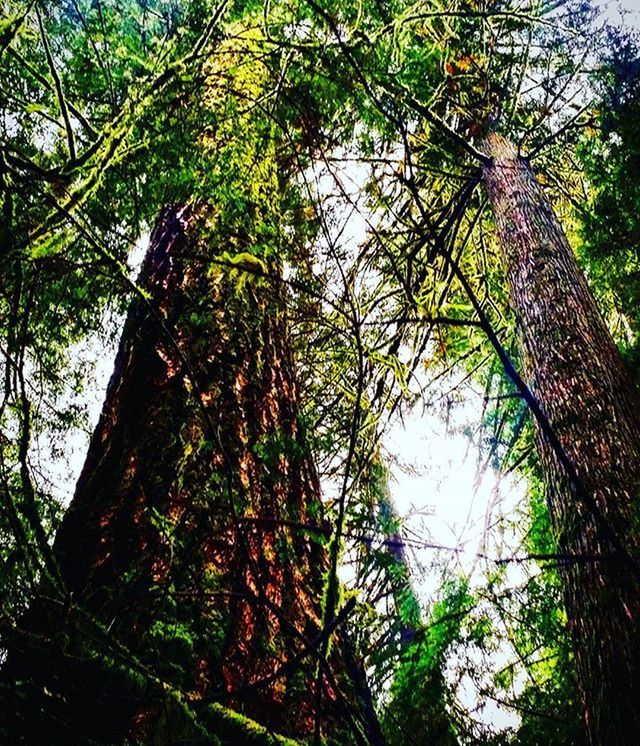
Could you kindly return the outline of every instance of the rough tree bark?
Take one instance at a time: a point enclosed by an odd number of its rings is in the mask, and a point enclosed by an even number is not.
[[[640,587],[628,557],[621,557],[608,534],[611,528],[629,554],[638,556],[639,540],[637,517],[640,489],[640,399],[561,227],[530,166],[502,136],[492,132],[485,142],[490,161],[484,168],[484,182],[493,209],[522,350],[524,376],[577,472],[585,493],[595,499],[596,512],[588,507],[538,428],[538,449],[545,477],[551,518],[562,552],[584,558],[566,562],[562,570],[566,607],[574,644],[576,665],[589,736],[593,744],[622,746],[636,744],[640,730]]]
[[[44,591],[23,621],[23,638],[4,666],[3,680],[23,683],[20,707],[10,714],[16,733],[36,741],[44,731],[69,743],[91,738],[120,743],[126,734],[143,742],[180,742],[180,730],[172,720],[175,703],[148,680],[161,680],[187,696],[189,708],[217,701],[279,733],[301,738],[314,731],[314,674],[321,623],[320,601],[327,562],[322,543],[296,525],[322,522],[318,480],[299,419],[298,397],[283,308],[282,287],[211,263],[216,254],[207,243],[206,218],[187,208],[165,208],[155,227],[139,281],[149,299],[135,299],[127,319],[102,415],[95,431],[73,500],[55,539],[55,552],[68,594],[57,601]],[[327,672],[322,715],[326,733],[350,744],[344,696],[355,720],[359,716],[337,644],[331,658],[336,677]]]

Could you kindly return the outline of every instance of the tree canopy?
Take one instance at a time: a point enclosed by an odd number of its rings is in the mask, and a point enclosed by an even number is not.
[[[589,0],[246,0],[5,0],[0,25],[0,373],[0,735],[10,743],[46,743],[26,721],[52,717],[71,743],[548,744],[604,744],[610,732],[634,742],[627,711],[640,687],[640,659],[622,643],[639,633],[640,566],[635,467],[640,447],[633,421],[640,354],[640,194],[637,122],[640,105],[640,43],[633,29],[613,26]],[[392,475],[403,467],[391,431],[435,412],[444,425],[462,431],[477,458],[477,480],[494,475],[480,545],[444,547],[431,537],[428,515],[413,523]],[[63,677],[86,669],[111,688],[94,696],[114,718],[114,731],[65,720],[74,707],[95,705]],[[594,662],[607,652],[624,667],[619,700]],[[40,660],[43,670],[14,668],[19,659]]]

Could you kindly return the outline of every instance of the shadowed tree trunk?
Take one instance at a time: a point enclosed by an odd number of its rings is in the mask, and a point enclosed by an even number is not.
[[[486,142],[491,161],[484,167],[484,181],[494,212],[522,348],[524,375],[578,475],[584,493],[595,501],[595,510],[587,506],[544,436],[538,431],[538,449],[546,479],[548,504],[561,551],[584,558],[580,561],[567,561],[562,569],[567,612],[573,639],[578,676],[591,742],[603,746],[636,744],[640,730],[640,588],[629,557],[622,557],[610,535],[614,532],[629,555],[639,556],[637,513],[640,488],[640,400],[559,223],[529,165],[503,137],[492,132]]]
[[[313,732],[316,714],[313,684],[321,622],[320,604],[327,561],[322,542],[291,526],[322,521],[318,479],[298,417],[298,397],[287,333],[282,291],[277,282],[215,264],[205,216],[186,208],[165,208],[155,227],[139,281],[147,297],[134,300],[127,319],[102,415],[92,438],[73,501],[55,538],[55,553],[68,595],[61,598],[44,589],[23,621],[24,638],[11,650],[2,675],[5,682],[22,682],[21,709],[7,713],[17,733],[37,743],[46,731],[50,742],[85,742],[89,738],[121,743],[125,735],[143,742],[196,742],[193,734],[185,736],[173,714],[184,698],[168,696],[172,688],[186,695],[187,707],[196,710],[216,701],[279,733],[301,738]],[[327,673],[321,714],[325,731],[345,743],[352,742],[344,713],[345,697],[356,721],[359,713],[336,644]],[[237,730],[227,730],[229,742],[242,743]],[[211,709],[202,722],[212,723]]]

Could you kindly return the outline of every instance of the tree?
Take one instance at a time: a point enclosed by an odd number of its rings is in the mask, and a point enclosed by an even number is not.
[[[626,742],[637,691],[638,552],[634,510],[638,433],[630,415],[638,400],[612,338],[573,255],[580,209],[589,201],[588,268],[616,323],[638,312],[618,281],[633,268],[627,252],[614,269],[599,262],[609,229],[607,203],[619,208],[624,240],[633,239],[633,195],[600,169],[599,152],[624,171],[633,160],[633,82],[619,101],[608,88],[601,110],[612,112],[623,143],[594,138],[592,61],[602,59],[599,37],[586,3],[524,4],[504,0],[260,3],[69,0],[58,5],[14,1],[0,31],[0,66],[9,84],[1,99],[0,202],[4,215],[0,312],[3,318],[3,391],[0,403],[0,571],[2,582],[3,710],[12,739],[57,739],[283,743],[288,738],[383,744],[375,708],[379,706],[388,741],[414,740],[564,743],[582,738],[574,717],[571,657],[562,641],[561,579],[592,742]],[[447,412],[471,385],[482,388],[482,470],[495,463],[528,476],[529,494],[516,529],[504,518],[475,558],[485,578],[452,579],[454,562],[433,561],[444,582],[424,623],[404,551],[418,545],[456,558],[461,549],[405,538],[380,467],[387,424],[417,402],[441,403]],[[62,451],[83,410],[65,398],[89,380],[74,348],[100,334],[106,315],[128,307],[116,368],[74,499],[67,510],[49,479],[49,443]],[[479,689],[476,711],[491,697],[524,714],[518,733],[496,733],[455,697],[463,676]],[[155,218],[150,248],[137,284],[127,266],[128,251]],[[500,640],[513,656],[496,672],[492,644]],[[342,564],[355,568],[349,590],[346,594],[338,575]],[[616,664],[627,685],[613,688]],[[593,180],[584,186],[580,158]],[[627,74],[614,62],[615,81]],[[527,568],[515,582],[512,568]]]
[[[638,726],[637,702],[640,684],[640,652],[637,633],[640,617],[639,577],[637,562],[638,539],[634,515],[640,481],[640,433],[634,413],[640,403],[638,393],[599,312],[565,236],[526,160],[500,135],[490,134],[487,141],[491,162],[484,167],[484,179],[495,216],[523,350],[524,374],[546,418],[539,422],[539,452],[546,478],[548,503],[561,550],[567,557],[567,566],[563,571],[566,601],[588,726],[593,743],[631,743]]]
[[[199,121],[197,149],[206,154],[207,181],[189,203],[161,211],[138,284],[129,282],[136,295],[128,315],[106,401],[76,491],[49,552],[44,539],[46,567],[27,612],[6,634],[9,653],[2,670],[4,723],[9,737],[38,743],[44,738],[120,742],[125,739],[243,742],[285,742],[274,731],[300,737],[315,732],[342,742],[380,741],[364,678],[339,628],[353,610],[353,600],[327,614],[322,605],[324,583],[329,575],[318,481],[301,420],[286,317],[286,290],[280,278],[281,265],[297,235],[282,217],[299,209],[300,201],[282,166],[288,159],[274,119],[252,112],[269,83],[269,68],[256,31],[232,25],[230,35],[201,69],[199,109],[187,123],[205,115],[217,126],[208,132]],[[336,636],[326,657],[317,654]]]
[[[22,632],[46,636],[34,650],[13,651],[3,676],[28,681],[28,710],[18,710],[17,734],[72,733],[74,738],[116,740],[129,730],[144,741],[176,727],[162,710],[173,707],[150,685],[146,700],[106,669],[105,658],[115,666],[130,666],[132,675],[146,672],[206,703],[221,698],[274,730],[299,735],[312,730],[314,714],[309,697],[314,668],[296,659],[312,656],[319,633],[320,598],[326,561],[321,544],[286,527],[321,519],[317,478],[297,422],[297,395],[282,308],[272,286],[241,278],[245,264],[231,264],[238,275],[232,280],[208,256],[203,217],[186,208],[168,208],[157,223],[139,285],[149,295],[135,301],[126,324],[106,402],[73,501],[56,536],[54,550],[68,595],[66,604],[41,592]],[[105,649],[92,650],[91,638],[101,630]],[[339,686],[332,679],[330,701],[341,702]],[[245,256],[248,272],[255,268]]]
[[[465,2],[444,9],[412,3],[395,9],[395,16],[383,17],[374,8],[366,34],[344,14],[340,20],[318,4],[311,4],[341,43],[346,65],[363,93],[387,124],[394,124],[404,159],[396,178],[407,195],[400,207],[389,189],[379,202],[393,212],[393,221],[404,219],[405,235],[398,242],[404,258],[379,226],[375,237],[396,260],[393,270],[415,309],[425,311],[421,298],[439,297],[424,287],[439,271],[460,286],[516,388],[532,410],[539,432],[539,456],[545,473],[548,503],[562,557],[566,600],[587,724],[593,743],[630,742],[637,730],[638,638],[637,489],[638,436],[633,414],[638,405],[637,393],[548,200],[526,161],[505,137],[530,150],[559,181],[562,196],[562,169],[570,160],[559,152],[559,143],[572,145],[573,131],[589,123],[589,106],[573,106],[575,114],[566,113],[580,91],[589,91],[584,62],[599,40],[589,7],[583,4],[572,18],[564,2],[542,11],[497,1],[481,6]],[[470,196],[482,181],[497,225],[501,258],[517,326],[525,385],[495,330],[495,304],[481,301],[466,272],[480,273],[480,290],[485,298],[490,269],[461,254],[480,225],[484,229],[482,202],[471,218],[464,215],[479,203]],[[446,287],[435,307],[424,315],[439,313]],[[553,111],[559,111],[564,121],[554,126]],[[448,185],[430,173],[450,175]],[[461,179],[460,189],[451,189],[451,178]],[[381,59],[387,59],[391,74],[383,72]],[[620,693],[620,670],[625,684]]]

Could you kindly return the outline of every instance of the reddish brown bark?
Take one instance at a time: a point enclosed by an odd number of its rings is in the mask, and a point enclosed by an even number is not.
[[[491,161],[484,167],[484,182],[493,208],[521,344],[525,377],[577,473],[582,489],[577,491],[543,434],[538,431],[538,449],[546,481],[548,506],[562,552],[584,558],[603,556],[602,560],[569,562],[563,570],[567,614],[574,642],[576,666],[583,699],[588,731],[593,744],[622,746],[636,744],[640,730],[640,589],[629,557],[622,557],[611,541],[610,532],[620,540],[628,554],[638,556],[639,545],[637,517],[640,489],[640,400],[561,227],[529,165],[504,138],[494,133],[486,141]],[[588,507],[585,494],[595,501],[595,510]]]
[[[207,243],[205,223],[193,210],[168,207],[157,222],[139,281],[151,300],[135,299],[127,319],[106,401],[71,505],[55,540],[55,552],[69,593],[66,610],[42,600],[25,625],[48,642],[11,657],[3,675],[34,679],[57,699],[40,705],[59,729],[101,737],[129,732],[148,743],[168,726],[157,693],[144,702],[137,692],[129,695],[117,675],[111,682],[98,665],[74,665],[72,657],[93,648],[110,658],[109,644],[94,646],[82,633],[64,634],[82,614],[95,618],[152,673],[198,701],[217,700],[282,733],[303,737],[313,731],[315,719],[313,689],[315,659],[304,644],[319,635],[323,574],[327,565],[323,546],[307,532],[291,530],[291,524],[321,521],[318,478],[299,423],[298,398],[279,284],[251,279],[243,285],[209,260],[214,254]],[[329,732],[342,729],[338,684],[327,678],[322,714]],[[56,635],[63,647],[54,653]]]

